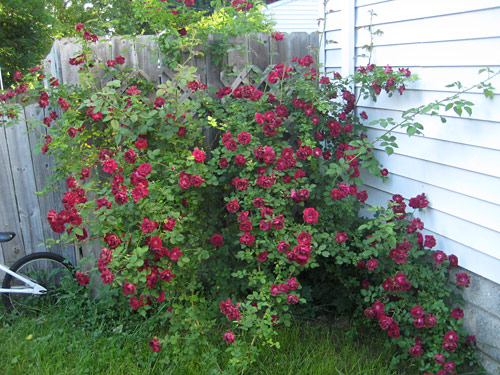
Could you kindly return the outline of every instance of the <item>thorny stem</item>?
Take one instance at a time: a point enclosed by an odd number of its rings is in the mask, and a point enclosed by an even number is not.
[[[446,102],[450,102],[458,98],[462,95],[476,88],[480,87],[492,79],[496,76],[500,74],[500,70],[494,74],[490,76],[486,79],[453,95],[432,103],[428,103],[427,105],[423,105],[415,109],[410,110],[413,113],[410,118],[406,118],[395,125],[386,131],[381,135],[370,142],[367,146],[372,147],[379,141],[385,137],[390,134],[396,129],[408,123],[412,120],[418,115],[423,114],[425,109],[432,105],[440,105]],[[354,156],[351,160],[357,159],[362,153],[362,151]]]
[[[250,347],[251,349],[256,339],[256,336],[254,336],[250,344]],[[245,368],[243,368],[241,372],[241,375],[243,375],[245,372]],[[249,358],[250,354],[250,350],[248,354],[247,353],[247,358]]]
[[[86,239],[78,242],[70,243],[68,244],[70,245],[80,245],[86,242],[97,239],[101,238],[103,236],[98,236],[89,238]]]

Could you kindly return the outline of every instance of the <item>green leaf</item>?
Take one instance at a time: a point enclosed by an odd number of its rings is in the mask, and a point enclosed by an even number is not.
[[[111,80],[113,81],[109,81],[106,85],[112,87],[117,87],[117,88],[121,86],[121,81],[119,80]]]
[[[472,114],[472,109],[470,107],[466,106],[465,105],[464,109],[469,115],[470,117]]]
[[[408,127],[407,130],[407,134],[410,136],[412,136],[417,133],[417,129],[413,127]]]
[[[117,223],[117,221],[115,217],[110,215],[110,216],[107,217],[106,220],[110,225],[115,226]]]
[[[458,106],[454,106],[456,107],[453,107],[454,111],[460,116],[462,115],[462,107]]]
[[[485,97],[490,99],[494,99],[494,93],[493,91],[488,89],[484,89],[483,94],[484,92]]]
[[[386,146],[385,151],[387,154],[388,155],[390,155],[394,153],[394,149],[391,147],[387,147]]]
[[[442,123],[446,123],[447,121],[445,117],[441,116],[440,119]]]
[[[73,227],[73,232],[77,235],[82,236],[83,234],[83,229],[80,227]]]

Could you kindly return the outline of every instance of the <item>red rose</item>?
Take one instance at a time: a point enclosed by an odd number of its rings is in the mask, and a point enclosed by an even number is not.
[[[311,224],[316,223],[318,220],[318,212],[313,208],[305,208],[303,214],[303,218],[306,223]]]
[[[142,222],[141,229],[143,233],[151,233],[157,228],[159,224],[156,222],[148,220],[145,216]]]
[[[237,140],[240,144],[245,145],[250,143],[252,136],[251,138],[251,134],[245,131],[243,131],[237,136]]]
[[[180,251],[178,247],[174,247],[170,252],[168,255],[171,260],[175,262],[177,262],[180,258],[182,256],[182,252]]]
[[[262,208],[265,207],[265,202],[263,198],[261,197],[257,197],[259,198],[255,198],[252,203],[253,203],[254,206],[258,208]]]
[[[159,273],[160,280],[164,281],[165,282],[170,282],[175,276],[170,269],[166,269]]]
[[[153,352],[157,352],[161,351],[161,345],[157,338],[158,337],[153,337],[155,338],[151,339],[149,345],[151,349]]]
[[[168,231],[172,231],[176,223],[175,219],[171,218],[167,218],[163,225],[163,228]]]
[[[400,336],[400,329],[399,325],[395,322],[393,322],[389,328],[388,331],[388,335],[393,338],[399,338]]]
[[[431,328],[435,326],[437,323],[437,319],[434,315],[430,314],[427,314],[424,319],[424,323],[427,328]]]
[[[191,183],[194,187],[198,187],[202,185],[203,181],[204,183],[205,181],[206,180],[197,175],[194,175],[190,177],[190,181]]]
[[[392,318],[391,318],[387,316],[382,316],[380,317],[379,318],[379,326],[384,330],[388,330],[393,321]]]
[[[217,97],[219,98],[223,98],[223,97],[231,94],[232,90],[230,87],[226,87],[219,89],[216,93]]]
[[[120,190],[115,195],[115,201],[119,206],[128,202],[128,196],[126,191]]]
[[[117,165],[114,159],[107,159],[103,164],[103,168],[104,172],[106,172],[112,174],[116,172],[117,166]]]
[[[160,250],[161,249],[163,245],[161,237],[155,236],[149,240],[149,247],[152,249],[156,250]]]
[[[455,352],[458,346],[456,342],[452,341],[443,341],[442,343],[442,347],[446,352],[451,353]]]
[[[79,271],[77,271],[75,275],[75,277],[80,285],[84,286],[89,284],[90,280],[88,276]]]
[[[148,189],[144,187],[142,183],[139,183],[137,187],[135,187],[132,191],[132,195],[134,199],[134,202],[137,203],[140,198],[146,197],[149,193]]]
[[[211,241],[210,239],[211,244],[217,247],[222,246],[223,242],[223,238],[222,236],[218,234],[215,234],[211,237]]]
[[[417,305],[415,306],[414,306],[410,309],[410,313],[413,318],[422,318],[424,315],[424,310],[421,306]]]
[[[374,269],[378,268],[378,263],[376,259],[370,259],[366,264],[366,268],[371,271],[376,270]]]
[[[457,307],[458,308],[453,308],[451,312],[452,317],[456,320],[460,319],[464,317],[464,313],[463,310]]]
[[[449,269],[450,269],[454,267],[458,266],[458,257],[456,255],[452,254],[448,256],[448,261],[449,259],[450,265],[446,268]]]
[[[284,241],[280,241],[278,245],[277,246],[277,251],[281,253],[283,253],[287,251],[289,249],[290,245]]]
[[[250,221],[241,221],[240,223],[239,230],[245,232],[250,232],[253,228],[252,222]]]
[[[113,279],[114,279],[114,275],[108,270],[110,269],[105,269],[101,272],[101,276],[103,284],[111,284]]]
[[[297,281],[296,277],[294,277],[290,279],[287,279],[287,283],[286,284],[289,290],[295,290],[299,288],[299,285]]]
[[[424,353],[421,345],[416,345],[409,348],[409,354],[415,357],[419,357],[423,355],[423,353]]]
[[[445,341],[456,342],[458,341],[458,336],[456,331],[449,331],[445,334],[444,339]]]
[[[335,241],[339,243],[341,243],[346,241],[350,238],[349,237],[346,232],[337,232],[337,235],[334,240]]]
[[[274,297],[280,294],[281,292],[280,287],[278,285],[274,284],[272,284],[270,290],[270,295]]]
[[[219,161],[219,166],[222,168],[227,168],[229,164],[226,158],[221,158]]]
[[[244,178],[240,179],[239,177],[234,177],[236,178],[233,178],[232,182],[236,189],[242,191],[246,190],[248,187],[248,183],[249,185],[248,179]]]
[[[274,183],[274,179],[270,176],[266,175],[262,175],[257,177],[257,183],[260,187],[268,189],[272,187]]]
[[[360,201],[360,202],[364,202],[368,199],[368,195],[366,191],[364,190],[363,190],[356,193],[356,199]]]
[[[136,286],[137,285],[126,282],[125,282],[122,289],[123,293],[127,296],[136,292]]]
[[[148,163],[143,163],[137,168],[137,172],[140,176],[140,177],[144,178],[150,174],[152,170],[152,168],[150,164]]]
[[[113,234],[107,233],[104,238],[104,240],[108,245],[110,249],[114,249],[118,247],[122,242],[122,240],[115,234]]]
[[[298,236],[298,240],[299,244],[306,245],[310,245],[311,240],[311,236],[309,233],[305,232],[301,232]]]
[[[125,161],[130,164],[134,164],[136,162],[137,158],[137,154],[133,149],[129,149],[129,150],[125,152],[124,157]]]
[[[139,149],[143,149],[147,148],[147,142],[146,140],[141,138],[142,139],[138,139],[135,143],[136,148]]]
[[[138,298],[139,297],[134,296],[129,299],[129,303],[131,307],[133,310],[137,310],[139,307],[144,305],[142,298],[142,296]]]
[[[235,158],[235,164],[239,167],[243,167],[246,163],[247,162],[246,158],[242,155],[236,155]]]
[[[248,232],[244,232],[244,234],[240,236],[240,242],[245,245],[247,246],[251,246],[255,241],[255,237]]]
[[[268,258],[268,251],[263,251],[265,252],[262,252],[258,254],[257,255],[257,261],[261,263],[265,262]]]
[[[436,242],[435,238],[431,235],[426,235],[424,241],[424,247],[433,248],[435,245],[436,247]]]
[[[232,213],[236,213],[240,208],[240,206],[237,199],[235,199],[233,200],[228,202],[226,206],[228,212]]]
[[[470,281],[470,277],[467,273],[463,272],[459,273],[458,272],[455,276],[456,278],[457,286],[464,285],[462,286],[469,287]]]
[[[186,129],[187,131],[186,127],[184,127],[180,126],[178,131],[177,134],[180,137],[184,137],[186,134]]]
[[[235,339],[234,335],[232,331],[228,331],[224,334],[223,338],[226,343],[229,344],[233,343],[235,340]]]
[[[201,163],[206,160],[206,155],[203,151],[199,150],[194,150],[192,154],[196,163]]]
[[[284,39],[283,35],[277,32],[273,32],[271,35],[272,38],[278,41],[280,41]]]

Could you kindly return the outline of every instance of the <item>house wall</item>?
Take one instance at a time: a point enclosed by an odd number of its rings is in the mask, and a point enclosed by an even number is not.
[[[425,232],[436,237],[439,249],[458,256],[460,265],[474,274],[472,287],[464,294],[468,303],[466,325],[476,336],[483,352],[485,365],[492,374],[500,364],[500,354],[498,337],[500,329],[498,301],[500,290],[500,76],[491,81],[496,88],[493,100],[485,98],[478,89],[463,95],[464,99],[474,102],[472,116],[464,115],[460,117],[452,111],[442,112],[447,122],[442,124],[439,117],[426,115],[417,118],[425,127],[424,136],[408,137],[404,132],[396,131],[399,147],[392,156],[387,156],[380,147],[376,147],[375,154],[389,171],[389,183],[384,183],[366,173],[362,176],[366,182],[370,205],[385,205],[394,193],[400,193],[406,198],[425,192],[431,204],[420,215],[425,224]],[[384,117],[401,118],[402,111],[448,97],[457,91],[453,88],[445,88],[447,84],[460,80],[465,88],[476,83],[487,75],[477,75],[480,68],[489,67],[497,72],[500,68],[500,2],[496,0],[444,0],[440,1],[366,0],[329,0],[326,7],[326,34],[322,58],[326,72],[337,71],[347,75],[368,62],[368,58],[359,56],[366,52],[362,47],[370,43],[369,25],[384,32],[374,38],[371,62],[383,66],[389,64],[394,68],[407,67],[421,79],[409,87],[403,96],[384,97],[383,93],[378,101],[360,100],[358,110],[367,112],[370,121]],[[369,125],[368,136],[375,137],[382,134],[382,129]],[[375,12],[376,16],[371,17],[370,10]]]
[[[319,30],[318,19],[323,13],[323,9],[322,0],[282,0],[269,4],[264,12],[266,14],[270,16],[276,22],[275,29],[276,31],[289,33],[294,32],[314,32]]]

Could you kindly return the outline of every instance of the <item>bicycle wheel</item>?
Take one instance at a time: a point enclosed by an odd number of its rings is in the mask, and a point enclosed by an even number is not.
[[[43,308],[56,302],[59,295],[69,283],[74,282],[74,271],[72,265],[61,256],[56,254],[44,252],[40,252],[27,255],[14,263],[10,269],[20,275],[33,281],[47,289],[47,293],[42,295],[11,293],[5,293],[2,297],[5,304],[8,310],[15,310],[20,313],[39,311]],[[8,289],[25,288],[26,284],[7,273],[3,281],[2,287]]]

